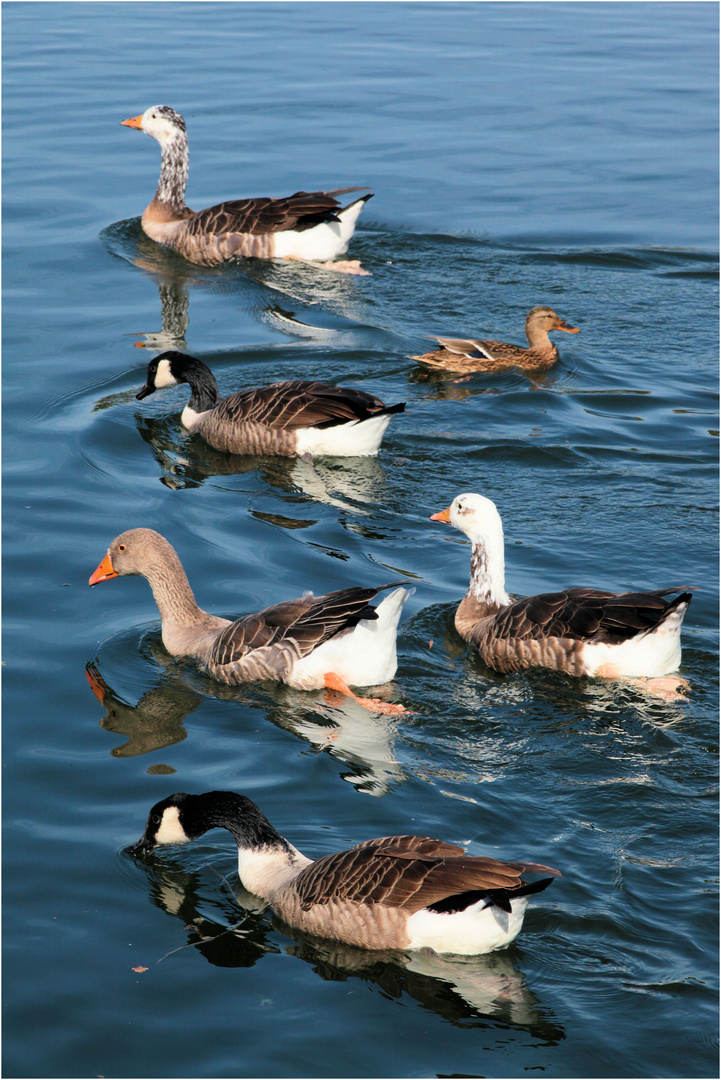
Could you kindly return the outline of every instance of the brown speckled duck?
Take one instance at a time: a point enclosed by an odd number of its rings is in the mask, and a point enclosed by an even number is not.
[[[526,861],[502,862],[494,858],[467,854],[463,847],[426,837],[403,835],[368,840],[348,849],[311,861],[284,838],[251,800],[234,792],[214,791],[196,795],[176,792],[151,808],[143,837],[127,851],[134,856],[147,854],[160,844],[185,844],[217,826],[231,832],[238,846],[238,873],[244,888],[264,899],[285,922],[303,932],[373,950],[432,948],[435,952],[471,955],[506,947],[519,933],[530,896],[544,890],[561,872],[547,865]],[[552,875],[529,884],[520,877],[525,873]]]
[[[187,383],[191,389],[191,396],[181,415],[181,421],[188,430],[196,432],[211,446],[220,451],[238,454],[264,454],[284,456],[372,456],[377,454],[385,431],[393,415],[405,410],[405,403],[387,406],[379,399],[362,391],[319,382],[296,380],[243,390],[221,400],[215,378],[209,368],[198,359],[176,351],[166,351],[148,363],[146,384],[136,396],[139,401],[161,388]]]
[[[89,581],[90,586],[124,575],[140,575],[149,582],[161,616],[163,645],[172,656],[191,656],[213,677],[229,685],[265,680],[281,681],[304,691],[326,686],[347,693],[366,706],[380,712],[404,712],[403,706],[357,697],[347,685],[364,686],[382,684],[393,678],[397,667],[396,635],[402,607],[411,592],[395,583],[373,588],[347,588],[316,597],[311,593],[232,621],[207,613],[198,606],[181,563],[173,547],[162,535],[148,528],[135,528],[118,535]],[[394,588],[375,609],[368,603],[383,590]]]
[[[141,115],[120,122],[125,126],[143,131],[159,141],[162,152],[161,174],[155,197],[143,213],[142,229],[153,240],[171,247],[193,263],[210,267],[239,256],[299,260],[323,268],[354,274],[367,274],[356,260],[332,262],[337,256],[346,252],[359,214],[371,195],[365,195],[342,207],[337,197],[363,188],[354,187],[322,192],[299,192],[284,198],[252,198],[228,201],[194,212],[184,204],[189,162],[186,126],[183,117],[168,106],[152,106]]]
[[[517,367],[529,370],[543,369],[553,364],[559,357],[557,346],[551,342],[548,335],[550,331],[560,330],[577,334],[580,330],[569,325],[547,306],[536,306],[528,313],[525,329],[529,344],[528,348],[491,340],[442,338],[434,337],[443,347],[422,355],[409,357],[432,368],[447,370],[460,373],[468,373],[484,371],[495,372]]]
[[[478,649],[483,662],[503,674],[537,666],[566,672],[573,676],[601,676],[613,679],[643,679],[649,691],[674,698],[678,685],[687,685],[680,677],[662,678],[679,668],[681,657],[680,632],[684,615],[692,596],[686,591],[667,601],[663,597],[679,590],[672,588],[636,593],[615,593],[583,587],[516,600],[505,592],[504,541],[501,519],[494,502],[478,494],[468,493],[457,496],[447,509],[431,516],[431,520],[449,523],[469,537],[472,543],[470,587],[455,615],[455,625],[460,635]]]

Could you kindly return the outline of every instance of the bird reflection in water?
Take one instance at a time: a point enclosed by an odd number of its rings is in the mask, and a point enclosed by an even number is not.
[[[190,871],[164,854],[145,855],[133,860],[138,870],[148,874],[151,903],[180,920],[187,934],[184,944],[154,962],[172,962],[175,952],[193,946],[211,964],[221,967],[250,967],[262,960],[267,953],[283,953],[307,962],[324,981],[345,982],[356,978],[378,989],[384,997],[406,1005],[409,997],[446,1022],[462,1027],[487,1026],[491,1022],[523,1029],[545,1045],[555,1045],[566,1037],[563,1029],[527,985],[512,949],[473,957],[445,957],[427,949],[414,952],[369,951],[303,935],[280,920],[261,900],[238,885],[234,868],[227,878],[212,865]],[[142,957],[142,964],[150,966],[154,958]]]
[[[394,746],[396,727],[392,716],[371,713],[352,699],[328,690],[315,693],[297,691],[282,684],[226,686],[169,659],[159,646],[157,660],[164,666],[163,681],[144,693],[135,706],[131,705],[110,688],[101,674],[96,660],[87,664],[85,671],[88,684],[107,713],[99,723],[103,729],[126,737],[126,743],[111,750],[112,756],[127,758],[153,752],[182,742],[188,734],[183,725],[185,718],[208,697],[230,701],[254,710],[265,709],[267,717],[274,725],[304,740],[318,753],[325,752],[351,770],[341,772],[341,778],[363,793],[380,797],[404,781],[406,775],[402,765],[396,760]]]

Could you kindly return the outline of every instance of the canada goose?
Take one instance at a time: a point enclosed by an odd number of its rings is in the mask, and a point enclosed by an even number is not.
[[[226,201],[195,213],[184,204],[189,164],[188,143],[184,118],[169,106],[151,106],[141,115],[122,121],[122,125],[141,130],[157,140],[162,150],[161,173],[155,197],[143,213],[142,228],[151,239],[171,247],[193,263],[212,267],[237,256],[295,259],[328,269],[365,275],[358,261],[332,262],[335,257],[346,252],[359,214],[371,195],[364,195],[342,208],[337,197],[364,188],[354,187],[311,193],[301,191],[284,198],[251,198]]]
[[[528,313],[525,328],[530,348],[490,340],[462,339],[434,337],[443,348],[418,356],[409,357],[431,367],[459,372],[498,371],[516,367],[532,370],[550,366],[559,358],[558,348],[548,338],[549,331],[560,330],[572,333],[580,333],[579,329],[572,327],[547,306],[536,306]]]
[[[505,592],[503,524],[494,502],[478,494],[468,493],[457,496],[447,509],[431,516],[431,520],[449,523],[469,537],[472,542],[470,587],[455,614],[455,626],[461,636],[474,645],[487,665],[503,674],[537,666],[562,671],[574,676],[601,676],[613,679],[644,678],[653,692],[669,692],[685,680],[661,678],[679,668],[681,657],[680,633],[683,617],[692,598],[690,592],[684,592],[667,601],[663,598],[678,589],[665,588],[648,592],[616,593],[582,587],[515,600]]]
[[[298,599],[284,602],[232,621],[209,614],[198,607],[177,553],[165,538],[150,528],[135,528],[118,535],[89,581],[91,586],[118,576],[139,574],[148,580],[161,615],[163,645],[174,656],[193,656],[211,676],[229,685],[269,679],[284,682],[298,689],[310,690],[327,687],[355,696],[346,684],[358,686],[377,685],[392,680],[397,667],[396,633],[402,607],[411,591],[396,587],[375,609],[368,603],[379,593],[400,583],[368,588],[354,587],[315,597],[310,593]],[[404,707],[368,698],[355,698],[377,712],[405,712]]]
[[[146,854],[161,844],[183,844],[218,826],[229,830],[238,844],[238,872],[243,887],[265,900],[286,923],[310,934],[369,949],[433,949],[438,953],[477,954],[501,948],[512,942],[520,931],[530,895],[544,890],[561,871],[531,861],[502,862],[490,857],[468,855],[462,847],[426,837],[402,835],[368,840],[351,848],[311,861],[280,835],[251,799],[230,791],[213,791],[197,795],[178,793],[158,802],[150,811],[143,837],[127,851],[134,855]],[[553,875],[530,884],[520,878],[523,872]]]
[[[237,454],[270,454],[288,457],[304,455],[368,456],[377,454],[384,433],[393,414],[405,411],[405,402],[386,407],[380,399],[361,391],[319,382],[295,380],[244,390],[221,399],[216,381],[210,369],[200,360],[176,351],[166,351],[148,363],[146,384],[135,397],[140,401],[160,388],[189,383],[192,396],[180,416],[185,428],[198,433],[214,449]]]

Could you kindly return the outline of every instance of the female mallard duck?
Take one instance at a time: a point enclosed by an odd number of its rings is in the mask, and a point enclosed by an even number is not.
[[[324,192],[299,192],[284,198],[253,198],[227,201],[195,213],[184,204],[189,162],[186,128],[184,118],[168,106],[152,106],[141,115],[120,122],[125,126],[144,131],[160,143],[162,154],[161,173],[155,197],[143,213],[142,229],[153,240],[171,247],[193,263],[212,267],[237,256],[294,259],[313,263],[324,268],[358,274],[366,274],[357,261],[331,262],[335,257],[346,252],[359,214],[371,195],[364,195],[342,208],[337,197],[363,188],[353,187]]]
[[[304,455],[367,456],[377,454],[385,431],[393,414],[404,411],[405,402],[386,407],[380,399],[361,391],[318,382],[300,381],[280,382],[239,392],[221,400],[214,375],[202,361],[176,351],[167,351],[151,360],[148,366],[146,384],[136,396],[139,401],[160,388],[189,383],[192,397],[180,416],[185,428],[198,433],[210,446],[220,451],[238,454],[269,454],[290,457]]]
[[[411,591],[397,587],[374,609],[369,603],[378,593],[399,583],[393,583],[373,588],[352,587],[316,597],[310,592],[299,599],[284,602],[233,621],[208,614],[198,606],[181,563],[171,544],[152,529],[135,528],[118,535],[89,581],[91,586],[118,576],[139,575],[148,579],[161,616],[163,645],[172,656],[193,656],[209,674],[228,685],[267,680],[282,681],[297,689],[312,690],[326,686],[353,695],[346,684],[361,686],[380,684],[392,679],[397,668],[396,635],[401,609]],[[355,699],[380,712],[404,712],[403,707],[365,698]]]
[[[455,614],[455,626],[461,636],[477,648],[483,661],[501,674],[538,666],[563,671],[574,676],[604,676],[612,679],[645,678],[650,691],[670,694],[684,680],[660,678],[678,669],[681,658],[680,633],[684,615],[692,596],[686,591],[667,601],[663,597],[678,590],[669,588],[637,593],[615,593],[582,587],[515,600],[504,591],[504,540],[501,519],[494,502],[478,494],[466,493],[456,497],[449,508],[431,516],[431,520],[449,523],[469,537],[472,543],[470,587]]]
[[[461,846],[425,837],[405,835],[368,840],[349,849],[311,861],[280,835],[251,799],[233,792],[214,791],[198,795],[177,793],[157,803],[149,813],[144,834],[128,851],[134,855],[145,854],[161,844],[182,844],[197,838],[213,827],[227,828],[238,844],[238,873],[244,888],[264,899],[287,924],[314,936],[330,938],[367,949],[382,950],[431,948],[440,953],[473,954],[488,952],[508,945],[519,934],[530,895],[544,890],[560,872],[552,867],[527,861],[502,862],[490,857],[468,855]],[[524,882],[520,875],[525,872],[553,875],[532,883]]]
[[[570,326],[547,306],[536,306],[527,315],[525,330],[529,345],[528,349],[498,341],[471,339],[457,339],[434,337],[443,348],[412,358],[431,367],[465,373],[484,371],[494,372],[516,367],[532,370],[548,367],[558,359],[559,354],[556,345],[551,342],[548,335],[550,331],[560,330],[572,333],[580,333],[579,329]]]

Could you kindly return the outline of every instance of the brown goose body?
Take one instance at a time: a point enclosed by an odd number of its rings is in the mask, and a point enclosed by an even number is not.
[[[386,683],[396,671],[396,630],[402,607],[409,594],[406,589],[396,588],[374,609],[369,602],[392,585],[375,588],[347,588],[316,597],[311,594],[272,606],[233,621],[208,614],[197,605],[180,560],[168,541],[152,529],[130,529],[116,538],[90,580],[91,586],[120,575],[140,575],[148,579],[161,615],[163,644],[172,655],[194,657],[211,676],[230,685],[262,680],[282,681],[299,689],[317,689],[326,685],[325,674],[336,673],[344,682],[359,686]]]
[[[582,587],[515,600],[505,592],[502,524],[495,505],[480,495],[469,493],[457,497],[448,509],[431,517],[453,525],[472,539],[471,584],[454,617],[458,633],[477,648],[484,663],[504,674],[537,666],[562,671],[574,676],[604,675],[613,678],[658,678],[676,670],[681,660],[680,633],[682,621],[692,594],[671,588],[642,592],[619,593]]]
[[[528,861],[504,862],[491,857],[469,855],[458,845],[420,836],[400,835],[370,840],[311,862],[278,833],[251,800],[231,792],[210,792],[196,796],[177,793],[151,809],[143,838],[131,849],[133,855],[148,852],[161,843],[186,843],[213,827],[228,828],[238,844],[238,872],[244,887],[266,900],[287,924],[318,937],[331,938],[367,949],[411,949],[429,947],[439,952],[480,953],[507,945],[519,933],[529,896],[546,888],[559,871],[546,865]],[[528,883],[521,876],[524,872],[552,875],[541,881]]]
[[[530,311],[526,321],[526,333],[530,347],[525,348],[512,344],[490,340],[434,337],[443,347],[425,354],[410,357],[428,366],[456,372],[467,373],[479,371],[496,372],[518,367],[528,370],[544,369],[555,363],[559,355],[556,345],[548,337],[549,331],[560,330],[578,334],[578,329],[571,327],[550,308],[539,305]]]
[[[191,388],[191,399],[180,417],[185,425],[218,451],[239,454],[268,454],[290,457],[301,455],[369,456],[377,453],[384,433],[392,416],[405,410],[405,403],[387,406],[378,398],[363,391],[315,381],[294,380],[240,391],[221,400],[213,374],[202,361],[175,351],[168,351],[154,358],[148,365],[146,384],[136,396],[140,401],[160,388],[187,383]]]
[[[142,228],[153,240],[171,247],[188,260],[198,265],[213,266],[237,257],[288,258],[308,261],[331,260],[346,251],[360,211],[371,195],[366,195],[343,207],[339,196],[365,189],[354,187],[315,192],[300,191],[282,198],[261,197],[225,201],[195,213],[185,205],[189,160],[186,127],[182,116],[167,106],[153,106],[141,115],[122,122],[126,126],[144,131],[160,143],[162,151],[161,175],[155,196],[142,215]],[[357,263],[339,263],[329,267],[352,273],[364,273]]]

